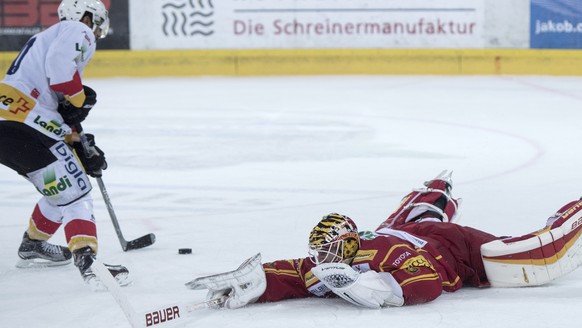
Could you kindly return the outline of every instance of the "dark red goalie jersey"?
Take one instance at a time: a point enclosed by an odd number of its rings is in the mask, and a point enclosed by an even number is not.
[[[444,291],[453,292],[461,288],[464,284],[474,286],[488,286],[479,248],[482,244],[499,238],[485,232],[451,223],[430,222],[414,223],[400,225],[397,230],[385,230],[383,234],[369,232],[363,236],[359,250],[351,265],[361,272],[371,270],[391,273],[402,288],[405,304],[417,304],[432,301]],[[288,260],[281,260],[263,264],[267,280],[266,292],[260,297],[259,302],[268,302],[286,299],[319,296],[326,297],[334,294],[309,271],[316,265],[308,258]]]

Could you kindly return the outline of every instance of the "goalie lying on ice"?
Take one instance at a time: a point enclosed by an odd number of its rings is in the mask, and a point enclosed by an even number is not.
[[[424,188],[414,190],[404,198],[398,209],[373,232],[359,232],[353,220],[344,215],[334,213],[324,216],[311,232],[309,238],[309,257],[260,264],[260,254],[249,259],[236,271],[196,279],[186,284],[193,289],[209,289],[208,299],[221,299],[217,303],[228,308],[237,308],[253,302],[269,302],[313,296],[326,297],[336,295],[355,305],[372,308],[418,304],[435,300],[443,291],[454,292],[463,286],[486,287],[511,287],[534,286],[545,284],[576,269],[582,262],[582,201],[574,201],[565,205],[554,215],[548,219],[545,228],[517,238],[498,237],[482,231],[455,223],[460,200],[452,198],[450,174],[443,173],[433,180],[426,182]]]

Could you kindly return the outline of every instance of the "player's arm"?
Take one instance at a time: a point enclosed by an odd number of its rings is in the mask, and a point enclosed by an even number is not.
[[[392,237],[379,237],[370,242],[370,247],[376,252],[370,252],[368,257],[363,256],[355,259],[352,264],[356,267],[368,268],[382,275],[389,274],[395,280],[402,292],[402,296],[404,300],[404,305],[408,305],[424,303],[434,300],[442,293],[443,287],[443,281],[438,271],[441,267],[439,263],[431,263],[432,257],[426,257],[409,243],[395,239]],[[387,240],[391,242],[387,244]]]
[[[83,106],[86,98],[81,77],[81,73],[84,66],[91,58],[94,52],[95,46],[95,38],[87,27],[81,23],[77,24],[69,24],[62,26],[57,37],[49,47],[46,58],[45,64],[47,77],[52,90],[62,93],[66,100],[74,106],[78,108]]]
[[[265,292],[258,300],[258,302],[272,302],[286,299],[301,298],[311,296],[309,289],[310,284],[314,282],[310,271],[313,264],[307,259],[295,259],[293,260],[280,260],[263,264],[263,268],[265,272],[267,284]]]
[[[390,273],[402,290],[405,305],[421,304],[429,302],[435,299],[441,295],[443,290],[441,277],[435,270],[430,267],[420,266],[409,266],[411,267],[402,268],[395,270]],[[427,261],[424,258],[420,261]]]
[[[405,305],[419,304],[431,301],[441,295],[443,288],[443,281],[438,271],[440,264],[431,262],[432,257],[425,257],[423,253],[408,243],[396,243],[385,252],[379,252],[370,262],[370,267],[377,271],[390,273],[402,290]]]

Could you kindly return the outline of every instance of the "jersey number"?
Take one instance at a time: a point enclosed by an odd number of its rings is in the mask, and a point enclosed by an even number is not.
[[[22,61],[25,56],[30,49],[33,45],[36,39],[36,38],[32,37],[34,38],[29,39],[22,49],[19,54],[13,62],[7,72],[7,75],[12,75],[16,73],[19,68]]]

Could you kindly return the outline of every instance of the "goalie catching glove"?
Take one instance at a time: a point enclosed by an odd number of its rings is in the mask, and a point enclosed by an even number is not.
[[[349,302],[359,306],[378,309],[377,308],[392,306],[401,306],[405,303],[402,294],[402,289],[390,273],[384,272],[380,273],[371,270],[363,273],[356,272],[351,266],[344,263],[325,263],[315,266],[311,271],[318,279],[334,293]]]
[[[199,290],[208,288],[207,301],[212,301],[220,299],[225,300],[222,302],[216,302],[217,307],[224,307],[230,309],[234,309],[242,307],[248,304],[253,303],[263,294],[266,289],[266,277],[261,262],[261,255],[259,253],[245,261],[236,270],[224,273],[198,278],[186,283],[187,288]]]
[[[85,95],[85,99],[81,107],[76,107],[67,100],[62,101],[58,106],[57,110],[62,117],[65,123],[70,126],[74,126],[84,121],[88,115],[90,111],[97,102],[96,93],[93,89],[87,86],[83,86],[84,93]]]

